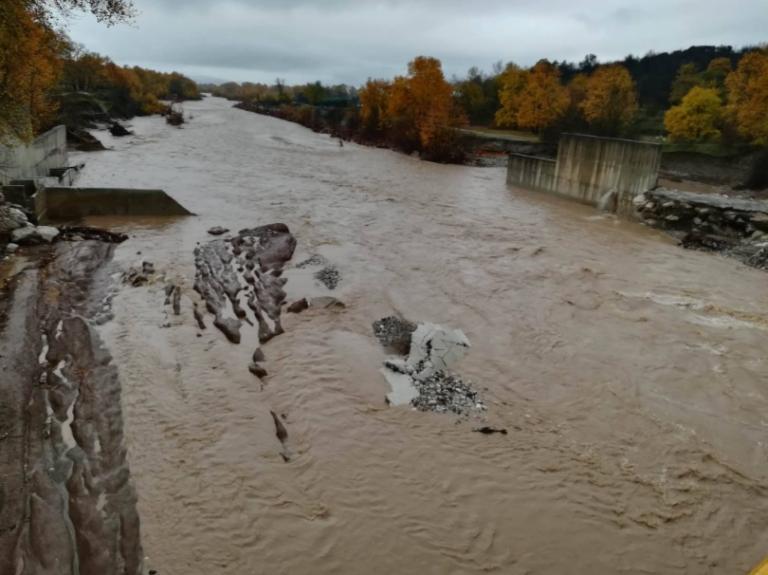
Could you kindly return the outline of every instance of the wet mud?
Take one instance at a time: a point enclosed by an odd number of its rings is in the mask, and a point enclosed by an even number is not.
[[[131,482],[124,441],[120,383],[117,370],[95,327],[109,318],[109,264],[115,244],[92,239],[75,242],[63,242],[35,251],[25,269],[14,276],[2,297],[0,340],[0,493],[0,573],[23,575],[137,575],[141,573],[142,553],[135,491]]]

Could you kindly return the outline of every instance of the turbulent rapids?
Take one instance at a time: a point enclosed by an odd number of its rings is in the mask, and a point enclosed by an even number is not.
[[[195,119],[179,131],[154,118],[138,118],[121,141],[99,133],[116,150],[77,156],[87,164],[78,186],[163,188],[198,217],[176,218],[89,218],[85,224],[128,235],[125,242],[61,241],[42,259],[17,260],[2,303],[0,409],[0,573],[157,573],[161,575],[272,573],[533,574],[748,573],[768,551],[768,447],[766,443],[768,307],[765,273],[734,260],[681,249],[659,232],[553,198],[506,187],[504,169],[436,165],[384,150],[345,145],[299,126],[233,109],[223,100],[212,98],[187,106]],[[445,326],[463,345],[461,361],[438,379],[424,374],[426,407],[433,398],[442,410],[387,403],[392,390],[381,368],[396,355],[411,356],[412,335]],[[467,400],[458,412],[450,408],[460,391]]]

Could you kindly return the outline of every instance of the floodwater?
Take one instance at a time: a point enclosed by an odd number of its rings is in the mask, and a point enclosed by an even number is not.
[[[173,220],[91,220],[130,232],[115,256],[123,266],[150,259],[162,275],[185,286],[182,316],[175,317],[164,304],[163,280],[141,288],[121,287],[114,300],[115,319],[101,328],[120,369],[130,465],[138,493],[146,566],[164,575],[216,574],[552,574],[745,574],[768,554],[768,275],[722,257],[683,250],[661,234],[566,201],[505,187],[503,169],[435,165],[389,151],[339,143],[296,125],[230,108],[226,101],[211,99],[185,105],[193,120],[180,131],[153,117],[134,121],[137,136],[114,142],[117,150],[77,156],[88,163],[80,184],[163,188],[199,217]],[[337,266],[343,278],[333,294],[346,303],[346,310],[313,309],[284,317],[285,334],[265,344],[269,376],[262,384],[246,370],[257,338],[251,329],[237,347],[212,328],[199,333],[192,317],[193,249],[213,224],[237,229],[273,222],[286,222],[300,243],[294,263],[318,253]],[[473,346],[457,369],[479,389],[488,408],[485,424],[508,429],[508,436],[473,433],[479,422],[385,405],[389,388],[380,370],[385,355],[373,337],[370,322],[393,313],[464,330]],[[288,270],[288,299],[331,294],[302,270]],[[284,415],[292,461],[284,462],[269,410]]]

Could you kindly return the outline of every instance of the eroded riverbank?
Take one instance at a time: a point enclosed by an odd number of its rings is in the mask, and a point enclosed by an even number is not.
[[[560,570],[589,573],[747,573],[768,550],[768,509],[765,432],[768,316],[764,273],[724,258],[681,250],[661,234],[557,199],[504,188],[504,170],[432,165],[391,152],[338,143],[295,125],[232,109],[222,100],[210,99],[186,106],[195,119],[179,131],[145,118],[135,121],[136,136],[116,143],[118,151],[89,154],[81,185],[161,187],[200,217],[180,220],[93,220],[132,235],[114,254],[122,267],[151,259],[165,281],[121,290],[113,302],[115,319],[100,328],[120,370],[130,463],[138,493],[146,564],[163,575],[197,573],[551,573]],[[246,330],[238,347],[211,329],[200,332],[192,318],[195,246],[214,224],[237,230],[284,221],[298,240],[297,252],[285,271],[288,300],[333,294],[347,305],[342,311],[310,310],[283,318],[284,333],[265,345],[267,377],[260,383],[246,368],[258,340],[258,330]],[[371,330],[372,321],[394,314],[462,329],[473,345],[460,370],[482,393],[490,426],[507,429],[508,435],[480,435],[454,417],[386,406],[387,383],[379,371],[385,356]],[[318,254],[339,270],[340,283],[332,292],[314,280],[312,271],[294,265]],[[163,304],[166,280],[182,286],[182,314],[176,317]],[[280,416],[289,432],[292,457],[286,464],[271,411]]]

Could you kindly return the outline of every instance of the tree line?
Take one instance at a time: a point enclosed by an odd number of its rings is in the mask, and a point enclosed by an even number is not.
[[[578,65],[541,60],[528,69],[509,64],[489,77],[472,68],[466,79],[455,82],[457,96],[471,123],[533,131],[545,136],[567,130],[614,136],[666,135],[675,142],[767,145],[768,141],[768,48],[753,48],[735,52],[731,47],[695,47],[670,54],[650,54],[642,59],[629,57],[622,62],[601,64],[590,54]],[[679,63],[674,75],[669,75],[670,62]],[[659,72],[654,75],[651,63],[660,64]]]
[[[108,25],[128,20],[133,16],[133,6],[129,0],[1,0],[0,5],[0,140],[26,140],[58,123],[64,123],[73,128],[87,127],[93,119],[123,118],[159,112],[165,108],[161,101],[199,98],[199,90],[195,82],[178,73],[164,73],[137,67],[122,67],[103,56],[89,52],[71,41],[62,30],[60,24],[70,10],[88,10]]]
[[[206,91],[241,102],[242,107],[296,121],[317,130],[325,131],[371,143],[382,143],[408,152],[417,151],[428,158],[455,161],[458,151],[454,127],[477,126],[533,132],[546,140],[555,140],[563,130],[614,136],[667,138],[671,142],[758,146],[768,145],[768,48],[758,47],[736,51],[729,47],[700,46],[668,53],[651,53],[641,58],[630,56],[619,62],[600,63],[594,55],[587,55],[579,64],[542,60],[530,67],[497,63],[489,75],[472,67],[464,78],[445,79],[439,59],[418,57],[409,64],[407,74],[390,80],[370,78],[360,90],[346,85],[324,86],[319,82],[289,87],[279,79],[274,85],[230,83],[200,87]]]

